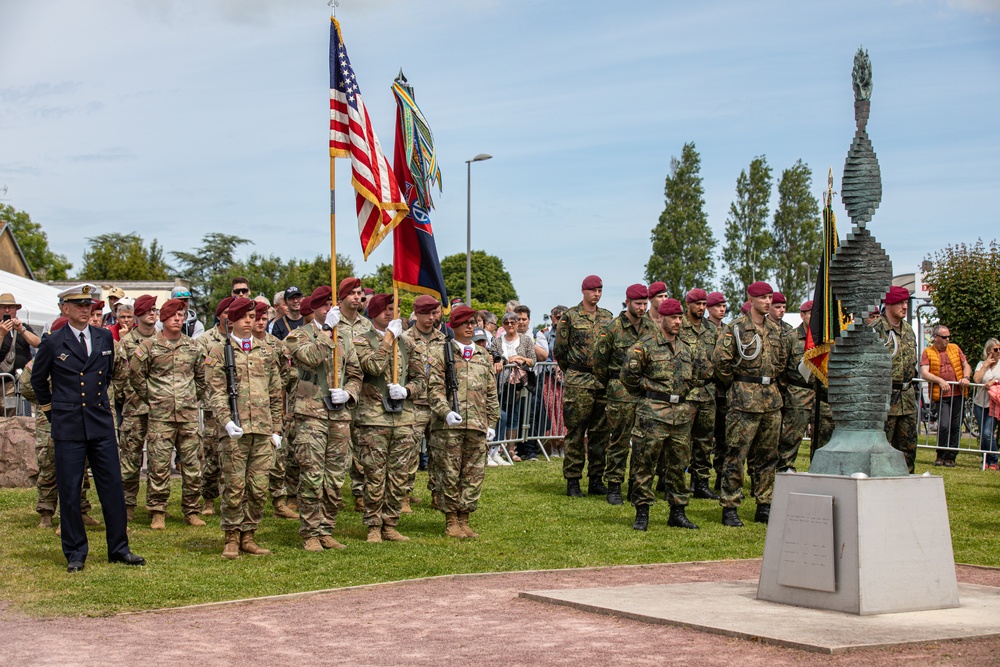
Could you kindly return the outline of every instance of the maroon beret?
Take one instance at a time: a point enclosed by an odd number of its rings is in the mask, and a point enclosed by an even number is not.
[[[814,304],[813,300],[807,300],[801,304],[800,308],[800,312],[811,312]]]
[[[309,306],[314,310],[318,307],[322,307],[326,301],[332,300],[332,290],[330,286],[322,285],[315,288],[311,294]]]
[[[773,293],[772,304],[786,304],[786,299],[783,293],[775,291]]]
[[[229,296],[220,301],[215,310],[216,317],[221,317],[222,313],[228,310],[229,306],[233,303],[235,297]],[[137,304],[138,306],[138,299]]]
[[[884,301],[886,305],[894,305],[909,300],[910,294],[906,288],[898,286],[892,286],[886,295]]]
[[[147,313],[155,306],[156,301],[156,297],[147,294],[143,294],[136,298],[133,309],[134,315],[138,317]]]
[[[647,287],[642,284],[633,284],[626,289],[626,299],[631,300],[636,300],[647,299],[649,295]]]
[[[475,315],[477,311],[465,305],[460,305],[452,308],[449,318],[449,322],[453,329],[454,328],[465,323]]]
[[[586,276],[582,282],[581,290],[587,290],[601,288],[603,287],[602,281],[600,277],[595,275]]]
[[[703,289],[699,288],[693,288],[686,296],[686,303],[692,303],[703,300],[707,300],[707,294]]]
[[[92,301],[91,306],[91,313],[98,312],[103,310],[105,303],[103,300],[99,300],[95,301]]]
[[[726,299],[724,295],[720,292],[712,292],[706,295],[707,306],[710,307],[726,303]]]
[[[682,315],[683,313],[682,306],[678,300],[671,298],[667,298],[660,303],[658,307],[658,313],[661,315]]]
[[[424,294],[417,297],[413,303],[413,312],[416,314],[429,314],[434,312],[441,304],[437,299],[429,295]]]
[[[372,318],[376,317],[382,313],[393,301],[393,295],[380,293],[375,295],[369,300],[368,311],[368,316]]]
[[[360,287],[361,283],[360,279],[355,277],[346,277],[340,283],[337,292],[338,300],[343,300],[356,288]]]
[[[247,313],[253,309],[254,301],[244,297],[239,297],[232,300],[227,309],[228,318],[230,322],[234,322],[243,318]]]
[[[255,315],[258,320],[266,316],[269,309],[268,304],[262,301],[255,301]]]
[[[667,291],[667,287],[665,283],[666,282],[658,281],[651,284],[648,289],[648,294],[650,298]]]
[[[304,317],[313,313],[312,294],[310,294],[302,299],[300,307],[300,315]]]
[[[748,295],[752,297],[760,297],[774,292],[768,283],[761,281],[756,281],[747,288]]]
[[[64,317],[59,317],[54,320],[51,326],[51,330],[50,331],[54,333],[64,327],[68,322],[68,318]]]
[[[177,312],[185,309],[186,305],[181,299],[170,299],[164,303],[159,312],[159,318],[161,322],[164,322],[176,314]]]
[[[751,307],[751,302],[747,301],[742,304],[741,309],[741,313],[746,314],[750,311]]]
[[[366,296],[369,297],[375,294],[374,290],[371,288],[364,288],[363,291]]]

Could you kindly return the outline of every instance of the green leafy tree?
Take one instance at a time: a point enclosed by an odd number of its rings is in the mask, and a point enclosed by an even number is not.
[[[218,284],[220,274],[224,274],[236,264],[235,252],[241,246],[252,242],[238,236],[219,233],[208,233],[202,239],[202,244],[191,252],[171,252],[178,265],[178,275],[190,282],[192,296],[192,303],[197,313],[210,322],[209,314],[214,314],[214,306],[217,301],[212,301],[213,288]]]
[[[471,263],[472,267],[471,275],[472,281],[471,287],[473,301],[501,303],[518,298],[510,276],[505,268],[502,260],[481,250],[472,251]],[[446,288],[450,297],[461,296],[464,300],[466,276],[466,253],[457,253],[444,258],[441,262],[441,266]]]
[[[746,300],[745,288],[753,282],[767,279],[775,268],[776,258],[773,251],[774,239],[769,229],[769,203],[772,186],[771,170],[764,156],[756,156],[750,164],[749,172],[742,170],[736,185],[736,200],[731,203],[725,230],[726,243],[721,256],[729,272],[723,283],[723,289],[734,310]]]
[[[170,279],[172,270],[165,262],[162,248],[155,238],[147,247],[142,237],[137,234],[108,233],[87,239],[90,245],[83,255],[83,263],[78,278],[95,281],[143,280],[159,281]]]
[[[17,210],[7,204],[0,204],[0,220],[10,225],[13,234],[32,272],[37,280],[66,280],[72,265],[65,256],[51,251],[46,234],[39,223],[33,222],[27,212]]]
[[[926,276],[932,288],[930,294],[938,315],[937,322],[949,327],[952,343],[956,344],[965,352],[973,369],[980,357],[987,338],[997,337],[997,324],[1000,320],[1000,247],[994,239],[986,246],[981,239],[971,246],[963,244],[947,247],[934,253],[932,269]]]
[[[775,287],[785,295],[791,310],[807,298],[811,283],[810,271],[817,270],[823,248],[823,231],[818,202],[811,192],[812,174],[808,166],[799,159],[792,168],[784,170],[778,184],[778,203],[773,220],[774,256],[781,259],[775,265]]]
[[[706,287],[713,275],[713,254],[716,243],[705,212],[704,190],[700,173],[700,157],[693,142],[683,145],[680,159],[671,157],[671,173],[665,181],[665,208],[652,232],[652,254],[646,266],[645,279],[650,283],[662,280],[666,285],[668,294],[678,298],[694,287]]]
[[[393,289],[393,283],[392,272],[393,268],[391,264],[381,264],[376,267],[375,273],[365,275],[360,277],[364,287],[373,289],[377,293],[392,293]]]

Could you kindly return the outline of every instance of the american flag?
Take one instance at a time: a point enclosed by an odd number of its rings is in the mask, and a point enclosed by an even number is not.
[[[357,193],[356,198],[360,239],[365,259],[407,214],[408,208],[373,129],[352,67],[343,42],[338,21],[331,18],[330,55],[330,157],[350,157],[352,165],[352,184]],[[331,213],[335,210],[331,194]]]

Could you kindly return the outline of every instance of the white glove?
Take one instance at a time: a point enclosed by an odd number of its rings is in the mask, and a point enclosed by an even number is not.
[[[445,420],[447,424],[452,426],[462,424],[463,420],[460,414],[453,411],[449,411],[446,416]]]
[[[274,432],[271,437],[271,440],[274,445],[276,450],[280,450],[282,443],[282,437]]]
[[[387,324],[387,330],[393,333],[394,337],[398,338],[402,332],[402,321],[399,319],[394,319]]]
[[[332,402],[337,405],[345,404],[349,401],[350,397],[349,393],[345,390],[341,388],[333,388],[329,390]]]
[[[334,306],[327,314],[325,320],[325,324],[331,328],[335,328],[339,323],[341,318],[339,306]]]
[[[399,400],[407,398],[407,391],[405,387],[401,385],[389,383],[388,386],[388,391],[390,399]]]
[[[496,432],[495,430],[491,428],[487,428],[486,437],[487,435],[487,441],[492,441],[494,440],[496,436]]]
[[[244,435],[243,430],[232,421],[230,419],[225,426],[225,430],[230,438],[238,439]]]

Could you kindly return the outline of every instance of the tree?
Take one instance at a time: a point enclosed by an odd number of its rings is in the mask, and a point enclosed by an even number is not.
[[[700,174],[700,157],[693,142],[683,145],[680,159],[671,157],[671,173],[665,181],[665,208],[651,234],[652,254],[646,266],[645,279],[650,283],[663,280],[667,287],[667,293],[678,298],[694,287],[703,287],[709,283],[713,273],[713,254],[716,243],[705,212],[704,191]]]
[[[362,285],[367,288],[371,288],[377,293],[392,293],[393,289],[393,266],[390,264],[381,264],[376,267],[375,273],[361,276]]]
[[[0,204],[0,219],[10,225],[14,237],[36,279],[40,281],[49,280],[66,280],[72,265],[64,255],[54,253],[49,247],[47,235],[42,229],[40,224],[32,221],[27,212],[19,211],[8,205]]]
[[[501,259],[482,250],[472,251],[471,261],[472,267],[472,297],[474,301],[503,303],[512,299],[517,299],[517,294],[512,284],[512,280]],[[447,292],[453,297],[458,296],[464,299],[466,279],[466,253],[457,253],[444,258],[441,262],[441,266]]]
[[[974,368],[989,337],[997,337],[997,323],[1000,319],[1000,247],[994,239],[987,248],[980,238],[973,247],[962,244],[947,247],[934,253],[932,269],[926,276],[932,288],[930,294],[938,315],[937,322],[949,327],[951,337],[950,342],[957,344],[966,354]]]
[[[192,303],[196,312],[204,318],[210,311],[214,313],[214,303],[211,298],[213,288],[212,281],[230,269],[236,262],[234,255],[237,248],[252,241],[237,236],[218,233],[209,233],[203,237],[201,246],[190,252],[172,252],[173,257],[179,262],[177,275],[189,281],[192,294]]]
[[[751,162],[748,175],[746,170],[742,170],[737,182],[736,199],[731,205],[725,228],[726,244],[721,254],[729,272],[723,283],[723,289],[734,310],[747,299],[745,290],[751,283],[768,278],[776,264],[773,252],[774,240],[768,227],[769,203],[772,185],[770,168],[764,156],[757,156]]]
[[[811,283],[810,271],[818,269],[823,247],[823,231],[818,202],[811,192],[812,174],[808,166],[799,159],[792,168],[784,170],[778,184],[779,199],[773,222],[774,254],[776,261],[775,276],[776,288],[785,295],[791,309],[806,299]]]
[[[155,238],[147,248],[141,236],[133,232],[129,234],[113,233],[104,234],[87,239],[90,245],[83,255],[83,264],[78,279],[100,281],[145,280],[157,281],[170,279],[172,270],[166,263],[163,256],[163,250]]]

